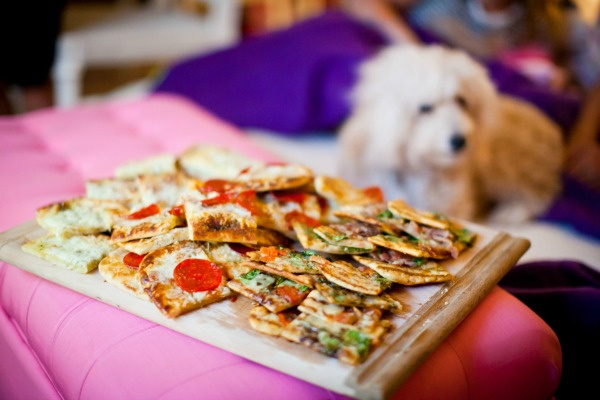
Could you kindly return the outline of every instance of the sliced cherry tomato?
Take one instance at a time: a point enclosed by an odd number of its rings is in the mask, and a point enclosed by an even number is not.
[[[344,312],[346,311],[339,313],[334,316],[334,321],[346,324],[352,324],[357,321],[355,320],[357,319],[355,314],[351,312]]]
[[[227,180],[219,179],[211,179],[203,182],[202,186],[198,187],[198,190],[202,193],[208,193],[213,192],[224,193],[232,190],[236,187],[235,183]]]
[[[178,205],[176,206],[175,206],[169,210],[169,213],[179,218],[184,218],[185,216],[185,210],[184,205]]]
[[[231,202],[234,198],[236,194],[231,192],[229,193],[223,193],[217,196],[210,198],[202,200],[202,204],[205,205],[210,206],[224,204]]]
[[[286,222],[290,225],[293,221],[298,221],[305,225],[313,228],[322,225],[320,221],[306,215],[306,214],[297,211],[293,211],[285,215]]]
[[[272,194],[278,201],[285,202],[293,202],[301,204],[306,200],[308,194],[301,192],[276,191],[273,191]]]
[[[141,255],[137,255],[139,254],[133,252],[129,252],[123,257],[123,261],[126,266],[133,269],[138,269],[142,261],[146,254]]]
[[[317,195],[317,198],[319,206],[321,210],[321,213],[325,213],[327,210],[329,206],[328,200],[325,198],[319,195]]]
[[[363,189],[363,193],[374,201],[377,202],[383,202],[384,200],[384,196],[383,192],[381,188],[377,186],[372,186]]]
[[[244,208],[254,215],[258,214],[258,209],[256,201],[256,195],[255,191],[251,190],[247,190],[240,193],[233,192],[223,193],[217,196],[208,199],[202,200],[202,204],[208,206],[224,204],[229,203],[235,203]]]
[[[228,246],[234,251],[240,254],[245,256],[247,252],[254,251],[254,249],[239,243],[228,243]]]
[[[266,247],[261,247],[260,251],[261,261],[266,262],[271,262],[275,260],[276,258],[287,255],[288,253],[289,252],[284,249],[282,249],[275,246],[270,246]]]
[[[135,219],[142,219],[150,216],[155,215],[160,213],[160,209],[157,204],[152,204],[139,210],[127,216],[126,219],[134,220]]]
[[[281,312],[279,313],[277,313],[277,314],[279,321],[283,326],[287,326],[293,319],[293,315],[289,313]]]
[[[245,168],[244,168],[240,171],[238,175],[242,175],[247,173],[250,169],[251,167],[249,166]]]
[[[249,211],[253,215],[257,215],[259,211],[256,200],[256,192],[252,190],[249,190],[242,192],[237,195],[234,200],[237,204]]]
[[[173,276],[176,283],[182,290],[189,292],[210,291],[219,287],[222,280],[222,271],[217,265],[207,260],[201,259],[185,259],[176,266],[173,273]]]
[[[304,298],[306,296],[305,293],[300,291],[296,288],[292,286],[288,285],[279,285],[275,290],[276,294],[282,297],[288,301],[295,304],[301,302]]]

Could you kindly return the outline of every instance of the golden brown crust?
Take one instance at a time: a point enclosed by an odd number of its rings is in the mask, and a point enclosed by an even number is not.
[[[186,259],[193,258],[208,259],[200,244],[189,241],[181,242],[153,251],[146,256],[140,265],[140,281],[146,293],[159,310],[170,319],[229,297],[232,291],[226,286],[225,274],[223,274],[220,286],[215,290],[193,293],[182,290],[174,281],[173,272],[178,263]]]
[[[391,283],[369,268],[361,269],[346,261],[341,260],[335,261],[330,261],[318,256],[311,256],[310,260],[316,264],[323,274],[328,280],[337,284],[347,289],[361,293],[371,295],[377,295],[389,287]]]
[[[451,281],[454,277],[448,271],[438,266],[433,268],[425,269],[414,267],[408,267],[391,264],[379,261],[369,257],[353,256],[356,260],[372,269],[387,279],[393,282],[408,286],[419,285],[431,283],[437,283]]]
[[[180,219],[164,210],[161,214],[155,215],[145,218],[137,220],[130,220],[122,219],[113,225],[113,229],[111,235],[111,240],[114,242],[122,242],[151,237],[167,233],[180,224]]]
[[[128,267],[123,261],[124,256],[130,252],[124,249],[116,249],[116,250],[107,255],[99,264],[98,269],[100,274],[108,283],[121,289],[137,297],[148,300],[148,296],[144,291],[140,282],[138,269]]]

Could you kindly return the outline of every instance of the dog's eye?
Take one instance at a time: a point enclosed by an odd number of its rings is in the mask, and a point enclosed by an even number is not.
[[[460,107],[464,109],[466,109],[468,105],[466,99],[462,96],[459,95],[455,97],[455,100]]]
[[[434,110],[434,106],[431,104],[421,104],[419,108],[419,112],[422,114],[426,114],[431,112]]]

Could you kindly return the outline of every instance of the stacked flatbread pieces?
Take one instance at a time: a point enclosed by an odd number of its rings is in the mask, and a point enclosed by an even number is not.
[[[86,196],[48,205],[37,210],[37,221],[46,231],[46,235],[23,244],[23,250],[55,264],[82,273],[91,273],[97,268],[106,282],[138,297],[150,301],[167,317],[174,318],[239,294],[256,303],[249,316],[250,325],[259,332],[296,342],[346,363],[357,364],[363,361],[391,328],[390,316],[403,313],[403,305],[391,294],[394,287],[444,283],[454,278],[443,265],[444,260],[455,259],[474,242],[476,235],[446,217],[414,209],[401,200],[385,201],[377,188],[359,189],[338,178],[314,175],[310,169],[299,165],[261,163],[220,147],[195,145],[178,156],[161,155],[120,166],[113,177],[86,181]]]

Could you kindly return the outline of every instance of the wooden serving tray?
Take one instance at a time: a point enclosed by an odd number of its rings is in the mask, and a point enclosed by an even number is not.
[[[367,399],[377,399],[389,397],[489,292],[527,250],[530,244],[526,239],[512,237],[505,233],[491,230],[479,225],[464,223],[466,227],[479,235],[474,247],[466,251],[457,259],[442,264],[457,278],[452,282],[397,289],[391,294],[406,306],[407,312],[393,319],[394,328],[363,364],[353,367],[307,349],[303,346],[256,332],[249,325],[248,316],[254,303],[240,296],[237,302],[224,301],[190,313],[175,319],[168,319],[151,303],[135,297],[105,282],[97,271],[87,274],[80,274],[51,264],[21,250],[21,246],[25,241],[44,235],[44,230],[32,220],[0,234],[0,259],[19,268],[50,281],[232,353],[298,378],[345,395]]]

